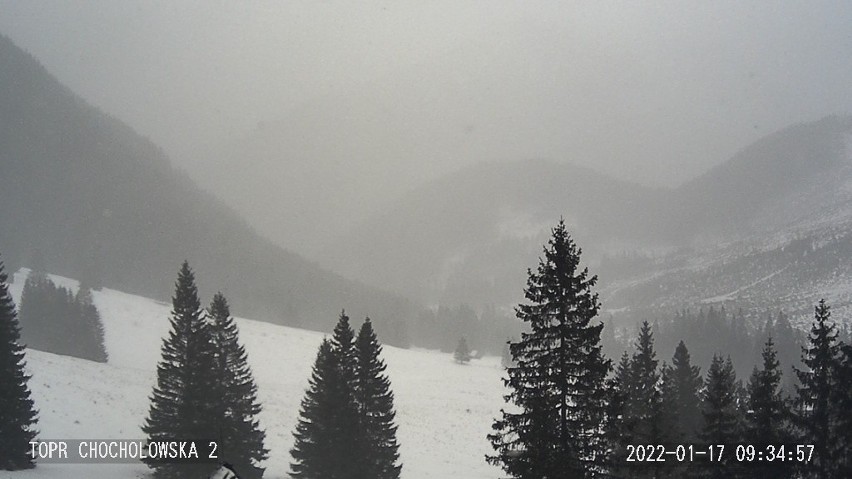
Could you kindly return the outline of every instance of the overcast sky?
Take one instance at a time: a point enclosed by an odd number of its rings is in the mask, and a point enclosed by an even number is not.
[[[0,1],[0,29],[40,59],[57,76],[89,100],[126,121],[168,149],[180,163],[201,147],[244,136],[262,122],[277,120],[310,99],[358,95],[385,99],[383,107],[410,113],[417,129],[455,127],[480,134],[476,141],[521,144],[527,155],[569,160],[647,183],[674,184],[726,158],[752,139],[785,125],[852,109],[852,2],[715,1],[711,2],[463,2],[381,2],[90,1]],[[440,173],[458,164],[491,158],[452,158],[431,165]],[[405,158],[375,158],[377,162],[406,162]],[[501,156],[501,152],[484,148],[486,156]]]

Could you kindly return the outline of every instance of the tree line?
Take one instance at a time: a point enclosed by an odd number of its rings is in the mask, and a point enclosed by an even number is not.
[[[693,363],[706,368],[718,352],[723,351],[730,355],[738,376],[747,378],[753,367],[762,365],[762,351],[767,337],[772,337],[779,361],[783,369],[788,372],[794,367],[801,368],[801,347],[806,343],[806,332],[795,328],[783,311],[766,311],[761,314],[745,312],[741,310],[727,310],[724,306],[718,307],[712,306],[696,309],[682,309],[672,314],[650,322],[657,348],[661,351],[673,351],[681,341],[688,345]],[[642,323],[622,327],[616,336],[611,319],[607,319],[602,334],[602,343],[605,353],[612,358],[620,358],[625,351],[632,351],[634,338]],[[787,374],[781,379],[786,394],[795,394],[795,379],[793,374]],[[848,328],[843,328],[838,337],[844,340],[848,337]]]
[[[514,478],[671,477],[782,477],[835,478],[852,477],[852,414],[852,346],[842,341],[824,300],[815,309],[814,320],[801,352],[801,366],[786,372],[781,366],[774,336],[767,335],[761,353],[761,364],[753,369],[746,382],[738,379],[733,359],[716,353],[704,375],[694,363],[684,340],[677,343],[670,363],[657,360],[654,327],[643,322],[631,353],[625,352],[615,367],[603,352],[599,300],[594,288],[598,278],[579,266],[581,253],[561,221],[554,229],[537,268],[529,271],[525,299],[515,312],[524,326],[518,340],[509,342],[505,384],[509,406],[494,421],[488,438],[495,452],[485,458]],[[149,413],[142,430],[152,439],[218,438],[224,442],[223,455],[246,477],[261,477],[265,435],[256,418],[260,410],[256,387],[225,298],[218,293],[207,310],[201,307],[193,272],[185,261],[179,273],[172,302],[171,331],[164,341]],[[332,336],[321,343],[299,414],[292,453],[291,476],[307,478],[398,478],[400,472],[393,397],[371,321],[365,320],[357,336],[342,312]],[[22,446],[35,435],[36,412],[28,390],[15,311],[0,266],[0,337],[3,347],[0,368],[5,391],[0,410],[16,412],[3,420],[0,466],[9,469],[31,466]],[[652,463],[629,468],[625,457],[632,445],[677,444],[814,445],[813,460],[805,462],[782,461],[747,470],[730,460],[702,466],[686,463],[665,467]],[[180,467],[151,463],[157,477],[197,477],[203,466]],[[794,393],[785,392],[783,379],[795,375]],[[468,346],[459,345],[461,360]]]
[[[488,438],[495,452],[485,460],[502,468],[511,478],[548,478],[741,477],[838,479],[852,476],[852,347],[841,341],[825,301],[816,306],[813,324],[801,352],[801,367],[782,370],[774,337],[766,336],[761,353],[761,364],[753,369],[745,384],[738,379],[732,358],[715,353],[705,374],[693,363],[686,343],[679,341],[670,363],[660,364],[655,352],[653,326],[643,322],[632,353],[624,352],[616,366],[601,353],[603,323],[594,320],[601,307],[594,289],[597,278],[579,266],[581,252],[561,222],[555,227],[536,270],[530,270],[525,295],[527,302],[518,306],[516,315],[527,327],[518,340],[509,343],[510,357],[504,382],[509,391],[504,400],[511,405],[496,418]],[[746,468],[733,459],[732,448],[724,461],[710,464],[685,463],[627,462],[632,447],[665,444],[673,451],[675,444],[753,445],[757,448],[802,445],[814,445],[811,461],[778,460]],[[795,375],[794,394],[785,393],[783,376]]]
[[[99,312],[92,299],[91,289],[83,282],[75,295],[65,287],[56,285],[43,271],[34,270],[28,275],[23,288],[19,316],[22,340],[28,347],[56,354],[66,355],[99,362],[107,362],[107,356],[104,340],[104,331]]]
[[[202,308],[193,270],[184,262],[180,268],[173,298],[169,333],[164,339],[148,414],[141,429],[150,441],[205,439],[217,440],[219,457],[244,479],[261,478],[265,472],[261,464],[270,452],[264,447],[265,435],[257,419],[262,407],[257,397],[257,388],[227,300],[220,292],[216,294],[208,308]],[[292,477],[398,479],[400,471],[393,396],[381,355],[382,349],[369,319],[365,320],[356,338],[345,314],[341,314],[332,339],[321,344],[308,389],[302,402],[293,450]],[[19,470],[36,466],[29,454],[29,442],[37,436],[37,411],[28,386],[29,377],[25,372],[25,349],[21,339],[18,317],[0,261],[0,385],[0,470]],[[179,464],[148,460],[156,478],[206,478],[220,466],[213,464]],[[29,294],[21,304],[31,304],[33,296],[45,291],[63,291],[62,296],[69,297],[67,290],[50,286],[44,275],[31,276]]]

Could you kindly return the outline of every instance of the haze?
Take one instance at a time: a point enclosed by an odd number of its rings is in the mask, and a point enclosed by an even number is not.
[[[845,2],[487,2],[344,2],[0,1],[0,30],[39,59],[59,79],[95,105],[126,122],[164,148],[174,161],[246,216],[256,229],[287,247],[311,255],[357,223],[428,180],[483,161],[541,158],[580,164],[623,179],[659,186],[677,185],[718,164],[755,139],[790,124],[852,111],[852,4]],[[235,168],[243,179],[231,189]]]

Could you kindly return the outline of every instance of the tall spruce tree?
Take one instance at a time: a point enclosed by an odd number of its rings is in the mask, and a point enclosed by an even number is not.
[[[222,292],[215,294],[208,311],[215,354],[216,376],[214,384],[215,390],[210,399],[217,402],[218,438],[220,442],[220,458],[233,465],[243,479],[260,479],[265,471],[258,464],[268,457],[268,450],[264,448],[265,433],[261,430],[257,416],[262,410],[257,398],[257,388],[250,368],[247,362],[247,353],[239,341],[237,325],[230,313],[230,308]]]
[[[0,470],[16,470],[32,468],[34,464],[29,454],[29,442],[35,438],[37,415],[28,385],[30,377],[25,371],[25,347],[20,341],[20,331],[13,301],[8,289],[7,279],[2,261],[0,261]]]
[[[349,464],[349,479],[369,479],[367,472],[364,432],[356,398],[357,358],[355,346],[355,333],[350,324],[350,320],[345,311],[341,311],[331,339],[332,350],[337,359],[337,364],[340,376],[340,387],[343,395],[347,397],[345,405],[338,411],[337,419],[339,423],[341,436],[349,446],[341,450],[336,453],[341,462]]]
[[[212,331],[200,303],[193,273],[186,260],[182,265],[177,279],[170,322],[171,329],[162,346],[162,357],[157,368],[157,383],[153,390],[149,412],[142,429],[148,436],[149,441],[175,441],[192,439],[205,440],[219,438],[217,402],[211,398],[216,392],[216,369]],[[215,467],[211,464],[184,464],[166,463],[148,459],[147,464],[155,470],[156,478],[189,478],[206,477]]]
[[[740,407],[738,400],[736,376],[732,362],[729,357],[726,361],[717,353],[713,358],[706,378],[702,409],[704,423],[700,438],[704,443],[712,445],[725,445],[729,452],[733,451],[733,447],[741,438],[741,428],[742,424]],[[727,454],[722,462],[716,461],[709,464],[706,470],[710,478],[722,478],[739,477],[741,473],[730,460],[731,454]]]
[[[708,444],[733,444],[741,438],[741,419],[738,414],[740,410],[737,401],[737,389],[736,376],[731,359],[723,360],[722,356],[717,354],[713,357],[705,382],[705,389],[702,407],[702,412],[704,423],[700,438]]]
[[[664,408],[668,417],[669,431],[669,440],[681,443],[691,443],[696,442],[701,426],[701,389],[703,384],[699,366],[692,366],[689,352],[684,342],[680,341],[677,346],[674,353],[671,366],[665,366],[666,379],[663,383],[663,398]]]
[[[836,341],[837,332],[835,325],[831,320],[831,310],[823,298],[815,308],[814,321],[808,339],[808,345],[802,348],[802,361],[806,369],[794,369],[801,384],[797,389],[796,408],[796,423],[801,432],[801,440],[806,444],[814,444],[814,450],[822,453],[814,455],[814,460],[806,466],[806,477],[829,478],[834,460],[831,453],[835,440],[832,419],[836,414],[835,405],[831,400],[834,390],[837,386],[835,374],[839,360],[839,346]]]
[[[753,444],[763,443],[770,444],[782,443],[790,439],[787,435],[786,427],[790,418],[788,407],[782,395],[781,389],[782,373],[773,340],[770,335],[765,344],[761,355],[763,362],[762,369],[755,368],[750,378],[747,386],[748,396],[748,414],[746,418],[746,439]]]
[[[358,446],[357,440],[353,438],[353,431],[357,430],[357,425],[352,425],[351,418],[357,414],[350,385],[345,380],[341,370],[340,357],[329,339],[324,339],[320,346],[309,383],[309,387],[301,404],[300,416],[294,433],[295,443],[292,449],[291,476],[295,478],[314,479],[346,479],[363,477],[361,468],[362,462],[353,462],[350,452]]]
[[[568,234],[563,221],[554,228],[536,272],[529,270],[525,296],[528,303],[517,306],[516,315],[529,329],[521,335],[520,341],[510,346],[515,365],[508,368],[504,383],[512,391],[504,398],[515,406],[517,412],[504,410],[492,426],[494,432],[488,436],[496,455],[486,457],[489,463],[501,466],[512,478],[536,478],[596,477],[604,472],[606,445],[603,429],[606,418],[608,393],[605,383],[611,364],[601,353],[600,338],[603,323],[591,324],[600,308],[597,294],[592,291],[598,277],[589,275],[588,269],[579,269],[581,251]]]
[[[635,345],[636,349],[630,362],[628,386],[626,392],[623,417],[627,429],[629,440],[626,444],[661,444],[667,441],[662,408],[658,362],[654,348],[654,340],[651,326],[647,321],[643,321],[640,329],[638,338]],[[633,477],[655,477],[660,475],[655,463],[641,463],[633,472]]]
[[[790,444],[792,439],[788,426],[790,417],[788,405],[782,396],[781,388],[782,374],[772,336],[768,337],[762,352],[763,365],[761,369],[755,368],[748,382],[748,411],[746,415],[745,441],[757,447],[762,451],[768,445]],[[752,470],[753,477],[757,479],[787,478],[794,474],[790,464],[782,461],[775,461]]]
[[[619,478],[626,477],[634,471],[632,469],[628,469],[626,459],[628,455],[627,445],[632,443],[632,436],[633,424],[631,419],[625,414],[625,410],[631,386],[631,358],[627,351],[624,351],[619,362],[615,368],[614,373],[608,382],[609,398],[606,416],[605,437],[607,448],[610,452],[607,458],[607,468],[611,477]]]
[[[661,391],[659,420],[660,428],[663,432],[662,441],[673,446],[696,443],[701,425],[701,402],[700,395],[703,384],[699,368],[691,365],[691,359],[684,342],[680,341],[675,349],[671,365],[664,363],[661,368]],[[684,463],[671,463],[656,470],[656,477],[685,478],[700,477],[701,469],[696,464]]]
[[[631,388],[628,392],[625,414],[632,426],[631,436],[633,441],[644,444],[658,444],[664,442],[662,426],[662,412],[660,407],[661,397],[658,385],[660,378],[654,345],[653,333],[649,322],[643,321],[636,344],[636,350],[632,357],[630,373],[631,377],[629,383]]]
[[[360,329],[355,343],[357,360],[356,383],[356,397],[365,441],[364,454],[364,461],[366,468],[366,477],[373,479],[399,479],[402,465],[397,464],[399,456],[396,435],[397,427],[395,423],[394,399],[389,380],[385,374],[386,366],[381,357],[382,348],[378,341],[368,317]]]

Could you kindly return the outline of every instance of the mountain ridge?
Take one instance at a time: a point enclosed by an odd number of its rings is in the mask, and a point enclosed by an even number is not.
[[[200,190],[185,173],[174,168],[162,150],[121,122],[97,110],[56,80],[36,59],[13,44],[9,39],[0,35],[0,163],[4,172],[0,179],[0,248],[10,268],[37,260],[39,266],[69,276],[80,277],[93,284],[105,284],[160,299],[168,299],[177,269],[183,259],[189,259],[204,284],[217,283],[239,312],[283,324],[326,330],[342,308],[385,324],[386,342],[405,345],[405,322],[417,307],[404,298],[343,278],[259,236],[249,225],[210,193]]]
[[[546,161],[482,164],[430,183],[348,233],[329,255],[345,274],[364,274],[368,282],[407,294],[428,304],[510,305],[520,301],[525,269],[535,265],[550,228],[563,216],[593,273],[600,273],[602,296],[613,310],[634,309],[633,315],[654,315],[697,304],[714,297],[740,300],[751,309],[788,308],[803,317],[820,291],[815,287],[798,296],[791,291],[797,278],[810,277],[827,292],[852,273],[790,255],[812,242],[822,255],[844,252],[843,240],[852,229],[852,116],[832,116],[813,122],[793,125],[754,142],[725,162],[677,188],[646,188],[567,164]],[[372,255],[370,248],[378,244],[377,250],[391,262],[405,261],[410,271],[389,271],[359,263]],[[779,287],[774,301],[770,287]],[[845,295],[834,296],[845,305]],[[470,230],[484,233],[465,236]],[[793,265],[782,271],[786,260]]]

